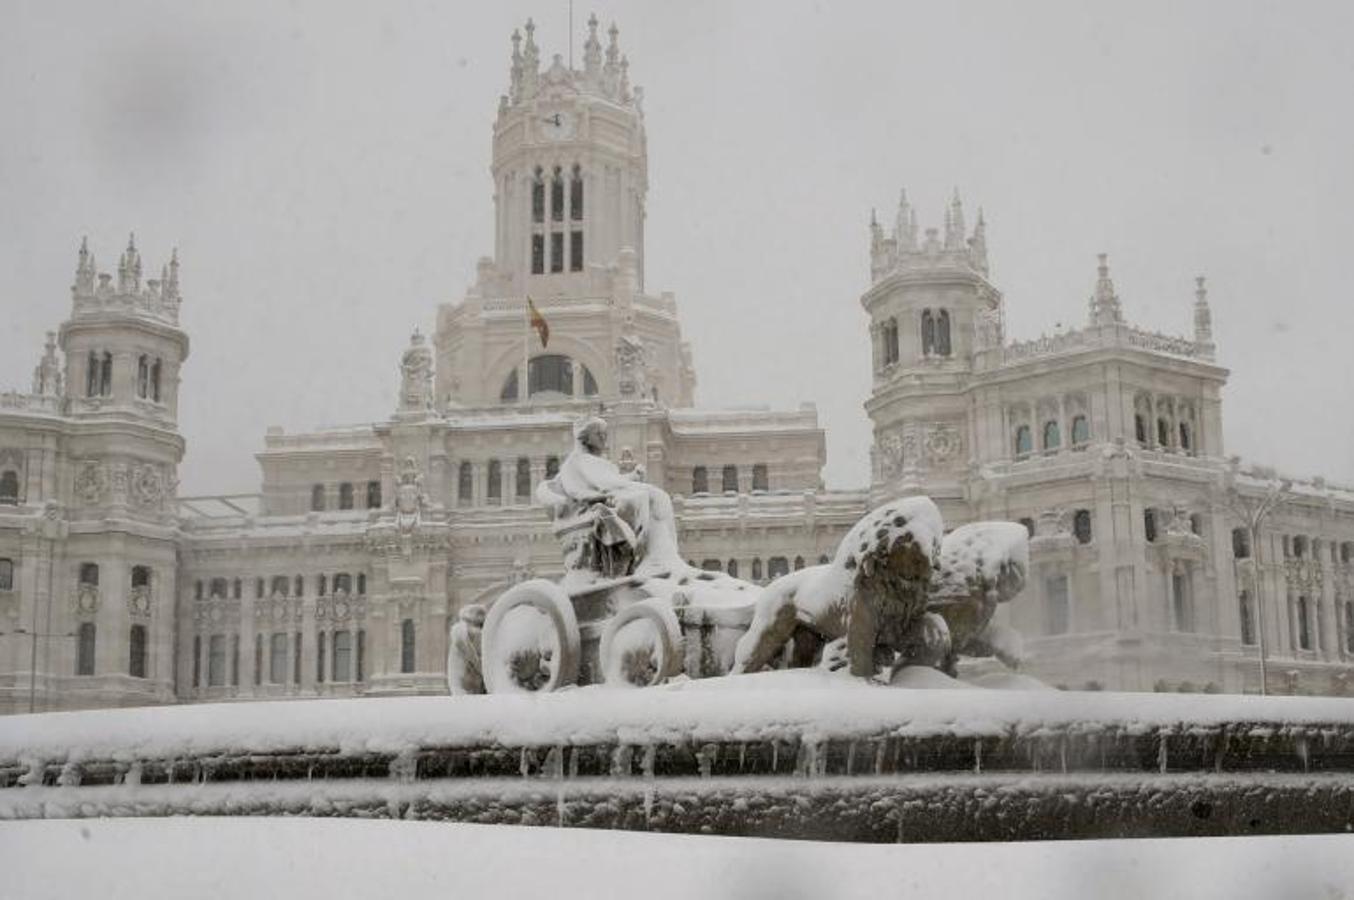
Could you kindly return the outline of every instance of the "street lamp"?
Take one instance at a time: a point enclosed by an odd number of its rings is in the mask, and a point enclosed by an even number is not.
[[[1271,482],[1262,496],[1244,496],[1237,484],[1234,470],[1228,474],[1228,509],[1246,528],[1250,552],[1254,560],[1255,576],[1255,599],[1258,639],[1260,682],[1260,695],[1267,695],[1267,642],[1264,611],[1263,570],[1260,555],[1260,529],[1266,519],[1279,507],[1291,499],[1288,493],[1292,485],[1291,479],[1282,479],[1277,483]]]
[[[12,632],[0,632],[0,637],[8,634],[19,635],[29,635],[31,639],[30,664],[30,683],[28,711],[30,714],[35,712],[36,671],[36,664],[37,642],[39,637],[46,639],[56,637],[76,637],[76,632],[54,633],[42,633],[21,628],[17,628]]]

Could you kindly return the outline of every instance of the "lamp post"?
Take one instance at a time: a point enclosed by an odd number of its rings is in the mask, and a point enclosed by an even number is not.
[[[1288,478],[1270,484],[1262,496],[1244,496],[1236,483],[1234,470],[1228,476],[1228,507],[1232,514],[1240,521],[1247,531],[1250,552],[1254,560],[1255,576],[1255,602],[1257,626],[1261,696],[1267,695],[1267,641],[1264,609],[1263,570],[1260,555],[1260,530],[1266,519],[1279,507],[1291,499],[1288,494],[1292,484]]]

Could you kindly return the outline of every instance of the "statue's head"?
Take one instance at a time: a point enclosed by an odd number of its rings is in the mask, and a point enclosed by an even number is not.
[[[579,444],[591,453],[599,455],[605,451],[607,443],[607,424],[603,419],[594,416],[582,419],[574,424],[574,435]]]
[[[472,626],[478,627],[482,627],[486,619],[486,610],[484,606],[480,604],[471,604],[462,608],[458,613],[460,620]]]

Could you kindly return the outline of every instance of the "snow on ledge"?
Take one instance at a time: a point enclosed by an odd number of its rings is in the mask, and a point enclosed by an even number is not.
[[[1145,694],[1095,692],[903,689],[878,686],[818,669],[690,681],[641,691],[590,687],[550,694],[245,702],[11,716],[0,720],[0,764],[31,758],[47,761],[166,759],[225,753],[263,753],[302,750],[351,753],[397,753],[422,747],[569,746],[610,743],[644,744],[937,735],[972,737],[1033,734],[1114,726],[1132,733],[1178,732],[1241,723],[1268,728],[1354,725],[1354,700],[1329,698]]]

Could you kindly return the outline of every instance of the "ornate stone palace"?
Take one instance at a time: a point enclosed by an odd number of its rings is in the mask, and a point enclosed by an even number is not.
[[[868,489],[824,491],[825,440],[812,404],[781,412],[693,408],[696,375],[673,294],[647,291],[643,256],[647,161],[641,89],[631,86],[614,25],[603,42],[592,19],[580,70],[541,61],[531,23],[513,38],[509,92],[501,98],[493,138],[495,244],[462,302],[441,306],[431,344],[416,330],[402,355],[399,403],[388,420],[357,428],[265,435],[259,494],[180,498],[175,474],[186,448],[175,417],[188,338],[178,326],[179,262],[172,256],[158,279],[143,279],[140,250],[130,241],[113,279],[81,244],[69,318],[49,339],[29,392],[0,394],[0,708],[6,712],[231,699],[444,693],[448,628],[462,607],[491,602],[515,581],[562,571],[559,546],[533,493],[571,446],[573,422],[599,412],[609,421],[613,461],[672,494],[682,545],[694,564],[762,583],[827,556],[869,507],[899,496],[929,493],[952,525],[986,518],[1021,521],[1032,533],[1030,587],[1008,610],[1034,676],[1073,688],[1258,691],[1263,662],[1271,692],[1346,693],[1354,670],[1354,490],[1287,481],[1223,455],[1220,394],[1228,372],[1216,363],[1204,280],[1194,290],[1192,340],[1129,326],[1102,257],[1085,327],[1022,343],[1005,338],[1002,295],[989,278],[983,217],[969,230],[957,195],[939,229],[921,231],[905,196],[890,234],[871,222],[871,285],[865,294],[874,378],[866,408],[876,432]]]

